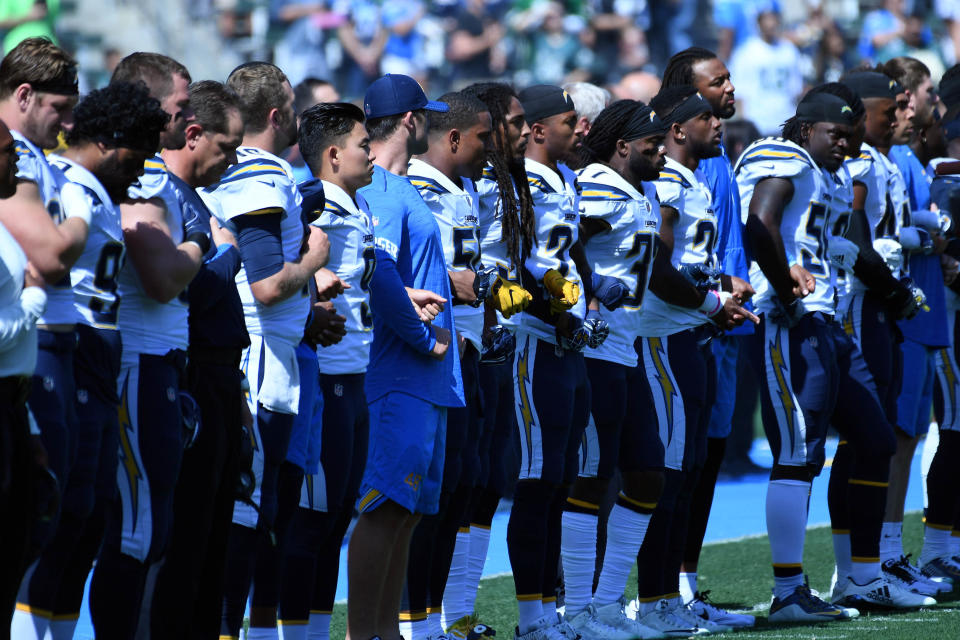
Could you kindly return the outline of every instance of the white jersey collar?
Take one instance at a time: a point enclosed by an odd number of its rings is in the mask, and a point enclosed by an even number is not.
[[[668,168],[677,172],[692,185],[697,184],[701,182],[694,171],[692,171],[679,162],[668,156],[664,156],[666,161],[665,168]]]
[[[348,212],[352,215],[360,215],[360,211],[356,202],[339,186],[325,180],[321,180],[324,190],[324,195],[325,199],[336,204]]]
[[[57,154],[51,154],[50,159],[63,164],[68,165],[70,173],[68,180],[90,188],[97,196],[103,205],[110,206],[115,204],[101,183],[92,172],[80,164],[64,156]]]
[[[532,172],[543,178],[552,189],[558,193],[564,193],[567,186],[573,189],[573,185],[565,185],[560,173],[557,171],[526,156],[525,161],[525,167],[528,173]]]
[[[421,177],[426,178],[435,182],[449,193],[457,195],[469,195],[469,191],[472,191],[472,182],[468,179],[461,176],[460,179],[464,186],[463,188],[458,186],[444,174],[431,165],[418,158],[412,158],[408,165],[408,178]]]
[[[608,184],[625,192],[630,195],[633,199],[638,200],[641,198],[646,198],[646,196],[627,181],[616,171],[607,165],[597,162],[587,166],[582,173],[584,176],[589,171],[595,170],[603,173],[603,178]]]

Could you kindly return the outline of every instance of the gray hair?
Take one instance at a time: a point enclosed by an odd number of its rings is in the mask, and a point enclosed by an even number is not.
[[[578,117],[584,117],[592,124],[601,111],[607,106],[611,99],[610,92],[596,85],[584,82],[565,83],[562,88],[570,95],[573,100]]]

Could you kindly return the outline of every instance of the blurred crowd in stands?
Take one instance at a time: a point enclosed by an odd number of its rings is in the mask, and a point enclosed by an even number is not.
[[[584,81],[607,87],[614,96],[648,100],[660,86],[657,77],[671,54],[694,44],[717,50],[736,80],[740,116],[753,121],[762,134],[774,132],[790,113],[805,87],[837,79],[844,69],[908,54],[925,62],[936,81],[944,69],[960,60],[960,0],[326,0],[190,0],[189,18],[215,22],[225,50],[246,59],[270,59],[284,69],[294,85],[309,77],[330,81],[344,98],[355,99],[372,80],[386,72],[414,75],[432,94],[486,79],[505,80],[519,85]],[[27,35],[54,35],[57,14],[79,0],[0,0],[0,24],[5,52]],[[112,61],[127,53],[104,47],[104,70],[108,76]]]

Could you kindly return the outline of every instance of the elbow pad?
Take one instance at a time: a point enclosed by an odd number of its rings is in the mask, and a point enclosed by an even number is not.
[[[873,241],[873,247],[894,274],[899,273],[903,263],[903,248],[900,243],[888,238],[881,238]]]
[[[859,247],[849,240],[840,236],[832,236],[829,240],[827,251],[827,256],[829,263],[838,269],[848,270],[852,269],[859,255]]]

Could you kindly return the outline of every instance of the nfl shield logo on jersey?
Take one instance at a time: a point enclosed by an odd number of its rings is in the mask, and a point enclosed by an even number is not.
[[[88,400],[88,394],[87,390],[83,389],[77,389],[77,401],[81,404],[87,404]]]
[[[338,383],[334,385],[334,392],[335,396],[340,397],[344,396],[343,395],[344,390],[343,385]]]

